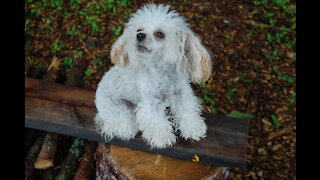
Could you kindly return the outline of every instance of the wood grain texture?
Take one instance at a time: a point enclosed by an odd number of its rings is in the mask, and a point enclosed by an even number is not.
[[[25,126],[28,127],[61,134],[93,140],[101,142],[105,142],[103,138],[97,133],[94,125],[93,118],[96,112],[94,101],[95,92],[74,88],[67,87],[62,85],[26,78],[25,81]],[[152,153],[167,155],[169,156],[191,161],[195,153],[199,158],[200,163],[226,167],[244,167],[247,146],[248,120],[231,118],[225,116],[209,114],[202,114],[205,118],[208,129],[206,138],[199,141],[187,141],[179,139],[173,147],[165,149],[151,149],[137,134],[136,138],[129,141],[125,141],[114,139],[108,143],[133,149],[140,150]]]
[[[118,146],[110,145],[110,151],[108,155],[114,166],[119,168],[124,175],[130,179],[149,180],[162,180],[167,179],[188,180],[211,179],[217,179],[223,172],[223,168],[220,167],[202,164],[161,155],[159,154],[156,155],[151,153],[131,149]]]

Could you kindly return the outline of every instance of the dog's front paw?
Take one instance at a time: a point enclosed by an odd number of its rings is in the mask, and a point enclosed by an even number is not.
[[[144,131],[142,135],[143,137],[148,143],[151,147],[152,148],[158,148],[160,149],[169,147],[176,143],[176,137],[174,133],[170,132],[160,132]]]
[[[199,141],[202,138],[206,137],[207,126],[202,118],[198,118],[200,119],[186,121],[182,121],[179,128],[180,130],[180,136],[187,140],[187,139],[191,139]]]

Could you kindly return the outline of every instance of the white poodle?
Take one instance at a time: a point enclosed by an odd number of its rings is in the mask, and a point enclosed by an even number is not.
[[[128,140],[134,137],[140,129],[142,136],[152,148],[165,148],[173,145],[176,141],[176,136],[174,132],[180,132],[180,136],[186,139],[198,140],[205,137],[207,128],[203,118],[200,116],[202,107],[201,102],[193,93],[190,81],[197,82],[205,82],[210,77],[212,68],[211,58],[208,52],[199,39],[191,30],[185,19],[179,15],[176,11],[169,11],[169,6],[163,5],[147,4],[132,15],[125,27],[123,35],[113,44],[111,51],[111,60],[115,65],[103,77],[97,88],[95,101],[98,112],[95,118],[95,122],[100,133],[108,140],[116,137],[124,140]]]

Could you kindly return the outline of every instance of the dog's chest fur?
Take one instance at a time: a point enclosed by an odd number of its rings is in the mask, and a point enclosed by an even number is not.
[[[139,86],[140,86],[142,92],[153,96],[153,97],[162,101],[166,101],[169,97],[178,93],[179,92],[178,83],[182,83],[177,80],[181,81],[181,77],[179,78],[179,76],[176,71],[175,66],[176,65],[170,64],[165,64],[157,63],[150,66],[145,66],[139,73],[138,79],[139,78],[138,82],[140,82]]]

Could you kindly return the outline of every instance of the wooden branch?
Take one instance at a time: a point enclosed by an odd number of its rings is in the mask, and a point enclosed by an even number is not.
[[[269,134],[266,139],[269,141],[270,141],[276,138],[289,133],[292,131],[292,127],[285,127],[287,128],[283,128],[274,132]]]
[[[65,160],[63,161],[60,169],[59,172],[56,177],[55,180],[66,179],[71,179],[75,170],[76,170],[78,165],[78,161],[81,156],[83,152],[83,140],[78,138],[76,138],[73,143]]]
[[[57,144],[60,138],[60,135],[52,133],[48,133],[45,138],[42,148],[39,154],[35,163],[34,164],[34,168],[39,169],[46,169],[54,165],[54,163],[53,165],[55,155],[57,150]]]
[[[45,135],[42,133],[41,132],[38,136],[38,137],[35,142],[30,149],[25,159],[25,180],[28,180],[30,178],[34,168],[34,165],[33,167],[35,157],[37,156],[40,151],[45,138]]]
[[[74,176],[73,180],[83,180],[90,179],[95,170],[94,167],[95,167],[94,160],[94,155],[96,151],[97,146],[97,142],[91,141],[87,141],[84,146],[84,155],[82,156],[80,164],[78,168],[75,177]]]
[[[93,119],[96,113],[96,109],[94,105],[95,92],[68,87],[62,85],[26,78],[25,81],[25,126],[46,131],[53,132],[102,142],[106,142],[96,130]],[[200,141],[187,141],[180,139],[173,147],[165,149],[151,149],[139,136],[129,141],[125,141],[114,139],[109,142],[111,144],[121,146],[153,153],[166,155],[191,161],[194,155],[198,155],[200,163],[226,167],[244,167],[245,163],[245,158],[247,146],[248,120],[231,118],[225,116],[209,114],[203,114],[208,127],[206,138]]]

